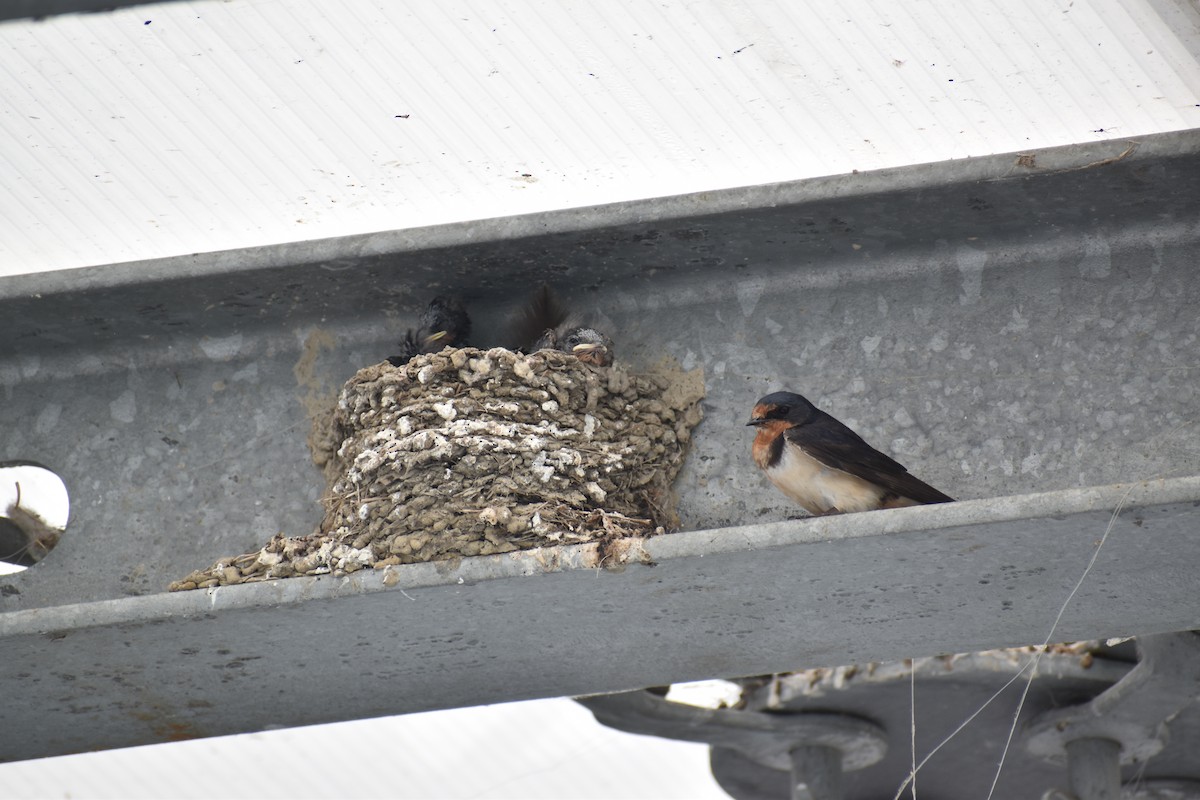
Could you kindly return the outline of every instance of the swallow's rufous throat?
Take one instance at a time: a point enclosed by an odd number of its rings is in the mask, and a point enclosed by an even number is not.
[[[802,396],[789,392],[775,392],[758,400],[748,424],[757,428],[752,450],[755,463],[779,489],[813,515],[821,515],[950,502],[952,498],[912,476],[905,467],[872,447],[846,425],[817,408]]]

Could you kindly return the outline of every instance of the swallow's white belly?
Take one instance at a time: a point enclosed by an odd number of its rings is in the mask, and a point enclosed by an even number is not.
[[[835,509],[840,512],[853,512],[879,509],[882,497],[887,493],[881,487],[846,472],[823,465],[793,444],[786,444],[779,460],[775,466],[766,469],[767,476],[778,488],[812,514],[823,514]]]

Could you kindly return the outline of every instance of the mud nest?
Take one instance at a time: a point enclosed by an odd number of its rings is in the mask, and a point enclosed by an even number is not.
[[[652,535],[677,526],[671,485],[681,467],[693,428],[699,423],[704,392],[702,372],[666,367],[636,375],[620,364],[605,369],[582,364],[572,355],[550,350],[525,355],[500,348],[485,351],[466,347],[418,356],[399,368],[384,363],[361,369],[344,387],[332,416],[310,438],[315,461],[323,467],[329,484],[323,521],[315,533],[302,537],[276,536],[259,551],[223,560],[170,585],[173,591],[312,574],[344,574],[371,567],[501,553],[549,545]]]

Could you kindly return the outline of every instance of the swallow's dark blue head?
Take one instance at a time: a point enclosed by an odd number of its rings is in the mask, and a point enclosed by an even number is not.
[[[761,426],[776,419],[795,424],[806,423],[818,410],[804,397],[793,392],[781,391],[769,394],[759,399],[754,407],[750,420],[745,424],[753,426]]]
[[[415,331],[409,329],[400,344],[400,352],[386,359],[394,366],[401,366],[418,354],[435,352],[447,347],[463,347],[471,330],[471,321],[465,308],[458,298],[450,296],[438,296],[431,300],[421,314],[419,328]]]
[[[421,326],[419,332],[422,343],[427,348],[451,346],[459,346],[469,337],[471,322],[464,306],[458,298],[450,296],[439,296],[432,299],[421,315]]]

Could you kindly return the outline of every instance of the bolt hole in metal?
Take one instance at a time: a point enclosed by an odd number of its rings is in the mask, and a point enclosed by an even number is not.
[[[0,461],[0,575],[21,572],[43,560],[59,542],[69,520],[69,495],[65,484],[59,475],[46,467],[31,461]]]

